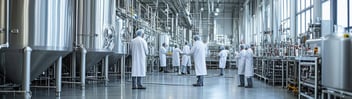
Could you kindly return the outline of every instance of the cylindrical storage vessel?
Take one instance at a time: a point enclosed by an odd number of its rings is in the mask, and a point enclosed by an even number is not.
[[[168,34],[160,34],[159,37],[159,50],[161,48],[163,43],[167,44],[168,45],[169,45],[169,41],[170,39]]]
[[[346,91],[352,92],[352,76],[351,78],[352,72],[352,63],[351,58],[352,60],[352,39],[349,34],[331,34],[324,37],[322,43],[322,83],[324,87],[332,88],[341,90]]]
[[[22,73],[23,57],[23,48],[27,47],[31,47],[32,49],[30,66],[31,70],[31,81],[37,76],[44,71],[58,59],[58,57],[67,55],[72,49],[72,39],[74,24],[74,1],[70,0],[10,0],[10,7],[11,11],[10,20],[10,26],[11,32],[9,35],[9,41],[10,47],[6,49],[1,53],[5,60],[3,64],[0,69],[2,73],[7,73],[5,77],[13,82],[18,83],[22,83]]]
[[[115,0],[78,0],[77,7],[76,6],[77,16],[77,23],[76,25],[77,29],[75,41],[77,45],[77,46],[81,46],[85,48],[87,50],[86,61],[87,69],[97,63],[104,57],[107,55],[112,53],[112,50],[114,46],[113,41],[114,28],[113,24],[115,13]],[[78,65],[80,64],[79,62]]]
[[[114,54],[110,55],[109,60],[109,65],[112,66],[112,65],[117,64],[118,60],[124,55],[128,53],[127,52],[126,47],[127,47],[125,43],[124,44],[125,38],[122,36],[125,35],[126,31],[127,31],[125,25],[125,20],[124,20],[121,18],[117,16],[116,16],[114,20],[114,25],[113,23],[114,28],[115,32],[114,30],[113,37],[113,45],[112,49],[113,53]]]
[[[125,27],[125,21],[119,17],[117,15],[115,18],[115,23],[114,27],[115,33],[113,34],[114,40],[114,45],[113,52],[116,54],[124,54],[128,53],[126,51],[126,46],[123,42],[124,40],[123,36],[126,32],[127,31]]]

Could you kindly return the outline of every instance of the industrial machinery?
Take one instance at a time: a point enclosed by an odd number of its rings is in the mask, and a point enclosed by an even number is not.
[[[1,49],[1,74],[6,77],[4,83],[11,83],[22,86],[21,91],[8,91],[2,90],[1,92],[16,92],[25,93],[25,97],[30,97],[30,81],[34,80],[40,74],[51,66],[56,62],[56,67],[55,82],[57,95],[59,96],[61,91],[61,74],[62,58],[72,51],[72,35],[74,31],[72,27],[74,27],[74,1],[68,0],[53,0],[49,1],[41,0],[11,0],[10,5],[11,14],[5,14],[9,20],[6,24],[12,23],[6,27],[5,31],[10,32],[8,35],[10,39],[8,39],[10,48]],[[1,13],[3,10],[4,6],[1,6]],[[2,37],[0,41],[6,41]],[[4,0],[0,2],[4,4]]]
[[[351,74],[350,72],[352,68],[350,59],[352,58],[352,53],[350,52],[352,45],[352,41],[351,34],[345,33],[334,33],[336,34],[332,34],[325,36],[322,40],[322,66],[322,85],[325,90],[324,92],[333,95],[338,95],[336,96],[343,98],[341,99],[346,99],[351,98],[352,94],[352,81]]]
[[[108,55],[112,54],[114,34],[116,30],[114,28],[113,23],[115,19],[115,9],[114,11],[115,4],[115,0],[77,0],[76,3],[76,24],[76,31],[74,41],[75,50],[72,54],[72,69],[71,73],[75,79],[77,64],[80,68],[80,82],[64,82],[67,83],[71,83],[80,84],[82,89],[86,88],[85,87],[86,73],[87,73],[89,77],[94,77],[91,79],[98,79],[102,78],[106,85],[108,78]],[[101,68],[100,72],[101,76],[97,77],[98,70],[98,66],[94,66],[101,61]]]

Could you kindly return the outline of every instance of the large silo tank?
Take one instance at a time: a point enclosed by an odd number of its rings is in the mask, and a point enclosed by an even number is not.
[[[76,7],[77,11],[77,32],[76,37],[77,35],[76,41],[78,46],[82,46],[83,47],[87,50],[86,61],[86,68],[89,69],[91,65],[92,66],[98,63],[101,59],[107,55],[112,53],[112,49],[111,46],[113,46],[113,31],[115,31],[113,27],[113,22],[115,14],[115,0],[78,0],[78,6]],[[79,61],[80,59],[80,55],[77,55],[78,59]],[[78,62],[78,66],[82,63]]]
[[[30,69],[30,80],[32,80],[52,65],[60,56],[64,56],[72,51],[72,40],[74,17],[74,0],[11,0],[10,3],[11,14],[10,17],[10,28],[12,32],[9,35],[9,43],[10,47],[1,51],[1,58],[5,60],[2,61],[0,71],[1,69],[2,74],[4,73],[8,81],[19,83],[23,82],[21,78],[23,78],[22,75],[23,56],[23,49],[26,47],[31,47],[32,49]]]
[[[322,83],[324,87],[333,88],[337,89],[351,92],[352,90],[352,76],[351,78],[352,72],[352,59],[352,39],[349,34],[343,34],[339,33],[341,34],[331,34],[324,37],[322,43],[322,66],[323,64],[322,71]]]
[[[126,32],[125,24],[125,20],[117,16],[116,15],[114,22],[115,20],[114,25],[114,29],[115,31],[113,35],[114,39],[113,38],[113,43],[114,45],[112,50],[113,52],[113,54],[109,56],[109,65],[112,65],[117,63],[118,59],[122,58],[121,57],[127,53],[126,47],[126,43],[125,45],[124,42],[125,40],[123,36]]]

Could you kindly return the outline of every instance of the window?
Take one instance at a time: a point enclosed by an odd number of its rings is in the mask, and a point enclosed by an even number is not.
[[[352,1],[349,1],[349,27],[351,27],[352,25]],[[351,28],[350,29],[351,31]]]
[[[297,0],[297,5],[296,9],[297,7],[297,12],[300,12],[302,10],[300,8],[301,4],[301,0]]]
[[[347,12],[348,14],[347,9],[347,0],[338,0],[337,3],[337,25],[340,25],[344,27],[347,27],[347,14],[348,16]]]
[[[309,8],[307,7],[311,6],[311,0],[304,0],[306,1],[305,4],[305,8]]]
[[[330,16],[330,2],[328,1],[329,2],[324,2],[322,5],[322,20],[330,20],[331,19]]]

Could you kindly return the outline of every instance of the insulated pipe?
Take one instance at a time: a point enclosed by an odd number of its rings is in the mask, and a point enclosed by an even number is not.
[[[61,84],[62,78],[61,80],[62,74],[62,56],[60,56],[57,61],[56,66],[56,96],[59,97],[61,96]]]
[[[296,1],[298,0],[290,0],[291,4],[290,2],[291,6],[290,4],[291,9],[290,14],[290,30],[291,34],[293,34],[294,35],[293,40],[297,40],[296,25],[296,21],[297,23],[296,18]],[[298,41],[294,41],[294,43],[296,42]]]
[[[25,47],[24,49],[24,53],[23,62],[24,60],[23,69],[23,79],[22,88],[24,91],[24,99],[31,98],[30,85],[30,69],[31,59],[31,55],[32,49],[29,47]]]
[[[314,12],[313,16],[314,20],[313,18],[313,24],[316,23],[321,23],[322,15],[322,5],[321,0],[314,0],[314,7],[313,11],[314,9],[313,14]]]
[[[5,48],[9,47],[9,39],[10,27],[9,25],[10,21],[10,17],[9,19],[10,15],[10,6],[9,8],[10,4],[10,0],[7,0],[6,5],[7,5],[6,8],[6,29],[7,27],[6,32],[6,41],[5,46],[2,47],[7,47]]]
[[[109,59],[109,55],[105,56],[105,60],[104,58],[105,61],[104,63],[106,64],[104,64],[105,66],[104,70],[105,69],[104,71],[105,81],[105,86],[109,85],[108,84],[109,79],[108,78],[108,73]]]
[[[81,47],[80,46],[81,51],[80,49],[81,53],[81,89],[84,90],[85,88],[85,84],[86,74],[85,76],[86,72],[86,58],[87,50],[85,48]]]
[[[10,19],[9,21],[10,14],[9,16],[10,12],[9,11],[10,7],[8,6],[10,6],[9,2],[11,1],[9,0],[5,0],[7,1],[1,1],[6,3],[7,4],[3,4],[6,6],[5,11],[6,12],[5,15],[6,13],[5,20],[5,26],[4,28],[0,27],[0,32],[4,32],[6,33],[5,36],[6,36],[5,39],[6,39],[3,45],[2,43],[0,46],[0,49],[4,47],[6,48],[9,47],[9,34],[10,30],[9,23]]]

